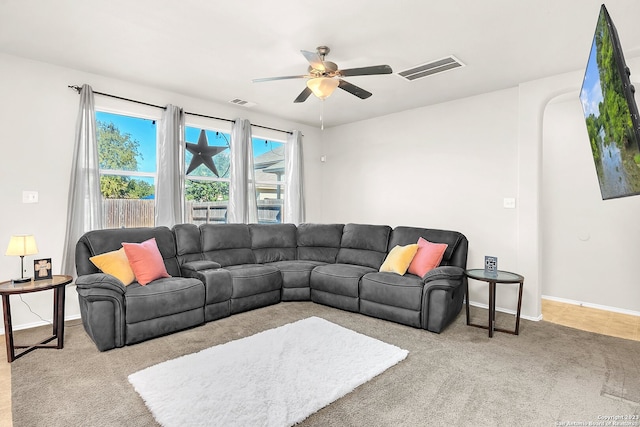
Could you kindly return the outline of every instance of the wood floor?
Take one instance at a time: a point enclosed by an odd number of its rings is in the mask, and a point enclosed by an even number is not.
[[[542,302],[542,312],[544,321],[548,321],[554,323],[596,333],[638,341],[640,341],[640,316],[635,316],[559,302],[543,299]]]
[[[566,326],[597,333],[633,340],[640,341],[640,317],[563,303],[542,299],[542,312],[544,320]],[[11,375],[10,364],[6,362],[4,351],[0,356],[0,427],[12,427],[11,410]],[[4,336],[0,334],[0,341],[4,344]]]
[[[11,375],[10,364],[6,362],[6,353],[2,352],[0,356],[0,427],[12,427],[11,406]],[[4,345],[5,340],[4,335],[0,335],[0,339]]]

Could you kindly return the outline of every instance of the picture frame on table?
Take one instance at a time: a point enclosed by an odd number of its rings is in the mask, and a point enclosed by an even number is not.
[[[493,256],[485,256],[485,263],[484,270],[486,275],[489,276],[497,277],[498,271],[498,261],[497,257]]]
[[[52,277],[52,269],[51,258],[42,259],[34,260],[34,280],[38,280],[51,279]]]

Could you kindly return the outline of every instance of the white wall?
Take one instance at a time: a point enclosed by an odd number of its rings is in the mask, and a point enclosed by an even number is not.
[[[635,266],[640,254],[640,220],[640,197],[630,197],[602,201],[581,106],[577,94],[573,94],[568,101],[563,97],[551,102],[545,110],[543,134],[542,246],[544,255],[542,273],[542,292],[545,297],[620,311],[640,312],[640,287]]]
[[[640,234],[631,213],[636,210],[640,201],[637,197],[602,202],[597,185],[597,180],[587,141],[587,135],[577,99],[584,74],[583,69],[573,72],[521,84],[519,88],[519,131],[518,138],[520,242],[518,246],[518,256],[526,278],[525,287],[534,280],[537,296],[534,300],[539,304],[543,295],[548,298],[640,315],[640,300],[638,296],[638,282],[634,275],[633,261],[640,255],[637,241]],[[559,168],[558,164],[566,160],[584,179],[572,181],[573,186],[569,189],[563,188],[568,168]],[[632,78],[637,88],[640,66],[640,58],[627,58],[627,65],[634,71]],[[606,223],[605,217],[612,221],[629,221],[628,228]],[[566,149],[575,150],[575,158],[567,159]],[[585,238],[588,233],[590,239],[585,243],[577,243],[576,239]],[[581,152],[577,146],[586,143]],[[577,205],[583,208],[581,213],[576,210]],[[570,99],[568,104],[556,105]]]
[[[640,315],[640,290],[633,266],[639,255],[640,224],[636,219],[640,206],[640,197],[601,201],[583,118],[577,99],[584,71],[577,71],[521,84],[516,88],[409,111],[326,130],[322,140],[327,161],[323,166],[323,222],[357,222],[453,229],[463,232],[470,241],[468,267],[482,267],[484,254],[499,256],[499,268],[524,274],[523,317],[541,319],[541,296]],[[505,311],[515,311],[516,288],[506,285],[498,290],[497,307]],[[487,305],[486,286],[472,282],[470,288],[472,304]],[[511,210],[502,207],[503,197],[517,197],[517,209]],[[632,70],[640,70],[640,58],[626,59]],[[567,104],[556,100],[574,99]]]
[[[0,92],[3,101],[0,105],[0,199],[3,203],[0,221],[0,244],[3,251],[0,260],[1,281],[20,276],[19,257],[3,256],[11,234],[29,233],[35,235],[39,251],[38,255],[25,257],[27,272],[32,271],[33,259],[52,258],[53,274],[59,274],[65,233],[68,188],[74,141],[74,134],[79,98],[67,85],[90,84],[95,91],[110,93],[158,105],[174,104],[182,107],[187,111],[231,119],[245,117],[257,124],[285,130],[298,129],[305,135],[303,145],[305,157],[305,185],[310,194],[320,194],[320,130],[265,115],[255,114],[249,109],[223,105],[95,75],[6,55],[0,53]],[[42,323],[38,315],[47,320],[52,318],[52,290],[31,294],[23,294],[22,299],[37,315],[33,314],[19,297],[11,297],[13,325],[18,329]],[[139,114],[159,114],[159,110],[96,95],[96,105],[106,106],[109,110]],[[67,289],[66,318],[79,317],[77,295],[72,285]],[[307,203],[307,221],[320,221],[321,199],[310,197]],[[39,204],[22,204],[22,190],[34,190],[39,192]],[[282,138],[282,134],[271,134],[256,127],[254,132],[261,136]]]
[[[514,88],[400,113],[325,130],[323,138],[324,153],[327,159],[323,167],[322,199],[323,203],[322,218],[324,222],[353,222],[411,226],[457,230],[466,235],[470,243],[468,266],[482,268],[485,255],[497,256],[500,269],[517,271],[518,210],[503,208],[503,197],[517,197],[518,166],[516,161],[518,146],[518,89]],[[514,309],[517,298],[516,286],[502,288],[497,297],[497,306]],[[471,300],[483,304],[489,302],[486,284],[470,283]],[[535,294],[526,293],[525,304],[535,298]],[[537,316],[532,305],[524,315]]]
[[[557,166],[566,154],[556,140],[578,145],[586,135],[576,103],[553,103],[556,97],[578,92],[583,74],[582,70],[522,84],[519,87],[324,130],[304,126],[240,109],[112,79],[0,54],[0,92],[4,101],[0,106],[1,171],[0,200],[4,202],[0,224],[0,244],[6,245],[11,234],[35,233],[41,253],[25,259],[27,266],[37,257],[52,257],[55,273],[59,273],[66,216],[66,205],[78,96],[66,85],[87,83],[97,90],[161,105],[172,103],[190,111],[228,118],[248,117],[252,122],[282,129],[301,129],[304,135],[308,222],[354,222],[405,225],[460,230],[470,239],[469,267],[482,267],[484,255],[498,255],[500,268],[525,275],[524,317],[539,319],[541,295],[560,298],[640,313],[637,279],[633,277],[633,266],[640,253],[637,242],[640,235],[635,217],[640,197],[601,202],[594,173],[561,194],[555,192],[555,175],[567,173]],[[38,315],[51,320],[51,293],[39,293],[22,296]],[[18,298],[12,298],[14,325],[19,328],[41,323]],[[515,309],[515,287],[505,286],[499,290],[497,307],[507,310]],[[18,258],[2,256],[0,262],[3,280],[20,275]],[[486,286],[478,283],[471,283],[471,302],[487,304]],[[73,287],[68,287],[67,318],[78,316],[77,298]],[[22,190],[39,190],[39,204],[22,204]],[[115,110],[134,108],[97,96],[95,101]],[[517,197],[517,209],[503,209],[503,197]],[[593,167],[590,157],[575,167],[582,173]],[[632,70],[640,70],[640,59],[627,60]],[[578,239],[586,229],[590,236],[587,242]],[[584,206],[578,214],[575,205]]]

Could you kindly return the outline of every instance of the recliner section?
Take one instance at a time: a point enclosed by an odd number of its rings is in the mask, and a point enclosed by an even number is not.
[[[376,225],[346,224],[341,237],[340,248],[336,256],[336,263],[323,265],[314,269],[311,276],[311,301],[358,313],[360,304],[359,295],[359,283],[364,274],[376,272],[382,264],[385,258],[389,235],[391,228],[387,226]]]
[[[465,274],[468,246],[467,239],[460,232],[409,227],[390,227],[383,225],[345,224],[208,224],[204,225],[180,224],[171,229],[164,227],[99,230],[88,232],[78,242],[76,251],[77,287],[83,326],[100,351],[135,343],[245,311],[285,301],[310,301],[439,333],[457,316],[461,309],[467,284]],[[134,283],[126,287],[114,277],[102,273],[88,260],[91,256],[119,249],[122,242],[140,242],[155,237],[171,278],[159,279],[145,286]],[[448,245],[440,266],[420,278],[411,274],[400,275],[378,271],[388,253],[394,246],[416,243],[419,237]]]

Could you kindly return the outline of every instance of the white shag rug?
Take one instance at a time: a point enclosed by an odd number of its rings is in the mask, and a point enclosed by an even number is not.
[[[317,317],[311,317],[302,320],[155,365],[130,375],[129,380],[159,423],[166,427],[183,426],[290,426],[301,421],[407,357],[408,351],[355,332]]]

